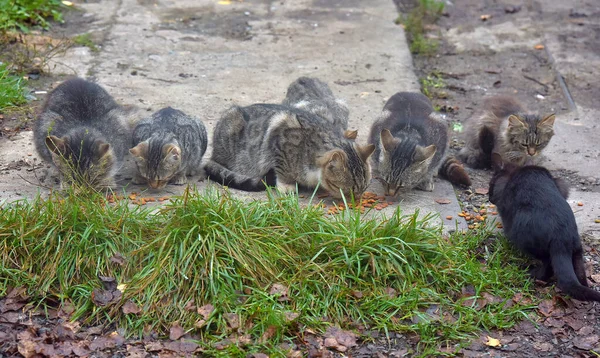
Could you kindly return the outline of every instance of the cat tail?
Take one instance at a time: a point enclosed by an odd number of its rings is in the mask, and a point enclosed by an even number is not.
[[[552,255],[551,259],[553,270],[557,279],[557,286],[563,291],[573,298],[584,301],[596,301],[600,302],[600,292],[596,291],[592,288],[586,287],[587,283],[582,253],[580,252],[571,255],[563,253]]]
[[[453,184],[467,186],[471,186],[472,183],[468,174],[465,170],[462,163],[454,156],[447,156],[445,160],[442,163],[438,171],[439,175],[445,178]]]
[[[236,189],[247,191],[262,191],[266,190],[266,184],[263,178],[257,178],[249,177],[239,173],[237,173],[212,160],[211,160],[205,165],[205,170],[210,180],[214,181],[225,186]]]

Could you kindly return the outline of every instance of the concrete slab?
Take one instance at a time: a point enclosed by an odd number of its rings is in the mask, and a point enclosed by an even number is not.
[[[100,53],[92,53],[80,48],[71,50],[66,56],[56,59],[55,72],[94,78],[122,103],[139,106],[151,112],[166,106],[172,106],[199,117],[204,121],[211,137],[212,130],[221,113],[233,104],[244,105],[262,102],[278,103],[283,100],[288,84],[300,76],[315,76],[329,83],[336,95],[346,100],[351,110],[350,128],[359,130],[358,143],[365,143],[369,129],[388,97],[398,91],[419,91],[419,84],[412,70],[412,61],[402,28],[394,24],[397,11],[390,0],[356,1],[301,0],[290,2],[259,1],[225,2],[201,0],[160,1],[107,0],[100,3],[81,3],[76,5],[86,10],[86,15],[95,18],[88,26],[95,37],[103,39]],[[44,180],[48,174],[43,170],[33,170],[26,163],[34,163],[35,151],[31,144],[31,132],[24,132],[12,141],[1,139],[0,180],[0,199],[9,200],[32,196],[54,185],[54,180]],[[451,184],[438,179],[435,193],[416,191],[380,212],[389,216],[399,205],[406,215],[419,209],[422,215],[431,212],[444,211],[443,216],[451,215],[455,218],[459,210]],[[122,171],[122,184],[126,186],[135,169],[129,162]],[[156,196],[182,193],[183,187],[168,186],[164,192],[147,192]],[[236,192],[239,196],[260,199],[265,198],[264,193],[248,193]],[[437,197],[451,199],[453,204],[442,206],[434,202]],[[129,185],[126,191],[139,191],[145,188]],[[451,230],[455,227],[454,220],[443,220]],[[382,193],[375,182],[369,191]],[[201,191],[208,184],[204,181],[196,183]],[[9,169],[21,162],[20,171]]]

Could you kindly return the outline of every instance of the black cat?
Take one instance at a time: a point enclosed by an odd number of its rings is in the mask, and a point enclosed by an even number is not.
[[[553,178],[549,171],[540,166],[527,166],[521,167],[503,162],[499,153],[492,153],[492,163],[495,173],[490,183],[489,200],[497,206],[503,223],[504,231],[511,244],[521,251],[542,261],[542,266],[532,273],[535,278],[546,281],[554,274],[557,279],[557,286],[571,297],[585,301],[600,301],[600,293],[588,287],[584,265],[583,252],[574,215],[566,199],[568,195],[568,188],[561,180]]]

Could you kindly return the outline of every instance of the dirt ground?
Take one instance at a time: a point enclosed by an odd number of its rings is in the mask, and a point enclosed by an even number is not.
[[[575,1],[564,6],[544,6],[539,2],[461,0],[447,6],[444,15],[429,33],[439,38],[441,44],[437,55],[432,57],[414,56],[414,62],[419,78],[437,73],[446,82],[434,102],[451,122],[460,123],[474,113],[483,96],[493,93],[514,93],[531,109],[543,108],[567,115],[578,105],[600,113],[600,87],[596,84],[600,75],[594,61],[584,61],[600,54],[600,4],[594,1]],[[64,307],[52,309],[49,316],[29,305],[22,293],[17,290],[0,301],[0,357],[25,356],[38,349],[38,356],[149,357],[173,357],[197,355],[201,353],[199,346],[190,341],[159,339],[151,333],[139,340],[125,339],[114,327],[89,325],[69,322],[70,309]],[[542,302],[531,317],[509,330],[484,332],[466,348],[461,349],[441,343],[440,348],[449,354],[470,357],[596,357],[600,351],[600,305],[564,299],[557,294],[552,300]],[[323,347],[323,337],[309,334],[298,338],[292,350],[300,356],[321,357],[406,357],[414,355],[420,338],[392,332],[387,336],[380,332],[363,331],[364,340],[359,340],[359,345],[343,354]],[[233,27],[222,27],[222,20],[201,24],[194,18],[172,21],[177,14],[164,13],[164,29],[192,30],[223,34],[231,38],[244,39],[248,36],[243,12],[232,21]],[[488,204],[486,197],[474,190],[486,188],[491,174],[487,171],[468,170],[474,183],[471,189],[457,189],[457,195],[464,210],[470,212]],[[507,24],[520,24],[517,36],[506,35],[511,45],[500,42],[485,46],[476,41],[469,44],[466,34],[476,32],[485,33],[485,28]],[[581,175],[580,171],[568,168],[554,168],[553,173],[567,180],[578,192],[600,193],[600,176]],[[600,246],[597,240],[585,239],[597,235],[597,231],[583,232],[590,284],[600,285]],[[27,128],[35,110],[0,118],[0,135],[9,138]],[[561,61],[558,55],[545,48],[536,50],[535,45],[545,45],[547,38],[539,37],[539,30],[554,34],[563,51],[581,54],[579,61]],[[3,170],[32,170],[39,164],[22,160],[9,163]],[[487,345],[487,335],[500,340],[500,346],[493,348]],[[38,87],[42,88],[61,78],[42,79]],[[555,289],[540,281],[537,285],[540,292]],[[452,147],[455,151],[462,146],[458,132]],[[481,15],[491,15],[484,23]],[[80,26],[86,27],[85,20],[82,16]],[[128,74],[137,70],[127,67]],[[460,41],[461,37],[467,39],[466,44]]]

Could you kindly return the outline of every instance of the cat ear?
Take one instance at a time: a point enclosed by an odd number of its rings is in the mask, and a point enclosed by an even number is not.
[[[353,140],[357,138],[357,136],[358,130],[347,130],[345,131],[344,132],[344,137],[347,139],[349,139]]]
[[[171,144],[167,144],[163,149],[166,156],[170,156],[171,159],[175,160],[179,160],[179,159],[181,155],[181,149],[177,145]]]
[[[492,168],[494,172],[497,172],[503,170],[504,166],[504,163],[500,154],[496,152],[493,152],[491,155]]]
[[[346,160],[345,153],[341,150],[333,150],[324,154],[317,162],[318,164],[323,166],[327,166],[327,168],[341,168],[345,166]]]
[[[394,138],[390,131],[387,129],[383,129],[380,134],[381,143],[385,151],[390,152],[399,144],[400,144],[401,140],[397,138]]]
[[[101,140],[96,140],[95,145],[98,149],[98,158],[100,158],[107,154],[109,152],[110,148],[110,144],[105,142]]]
[[[555,114],[550,114],[543,118],[539,123],[541,125],[547,126],[549,127],[553,127],[555,120]]]
[[[58,155],[64,155],[66,151],[66,137],[62,139],[52,135],[46,137],[45,142],[46,145],[51,152]]]
[[[416,149],[415,157],[415,161],[420,162],[422,162],[429,159],[433,157],[437,150],[437,148],[435,145],[431,145],[426,147],[417,146]]]
[[[372,143],[367,145],[363,146],[356,145],[356,149],[361,159],[365,162],[367,161],[370,156],[371,156],[375,149],[375,147]]]
[[[141,142],[137,145],[129,150],[130,154],[135,157],[138,158],[143,158],[147,157],[147,153],[149,144],[147,141],[142,141],[144,142]]]
[[[526,127],[526,124],[522,119],[515,115],[510,115],[508,118],[509,123],[509,127],[515,127],[517,126]]]

